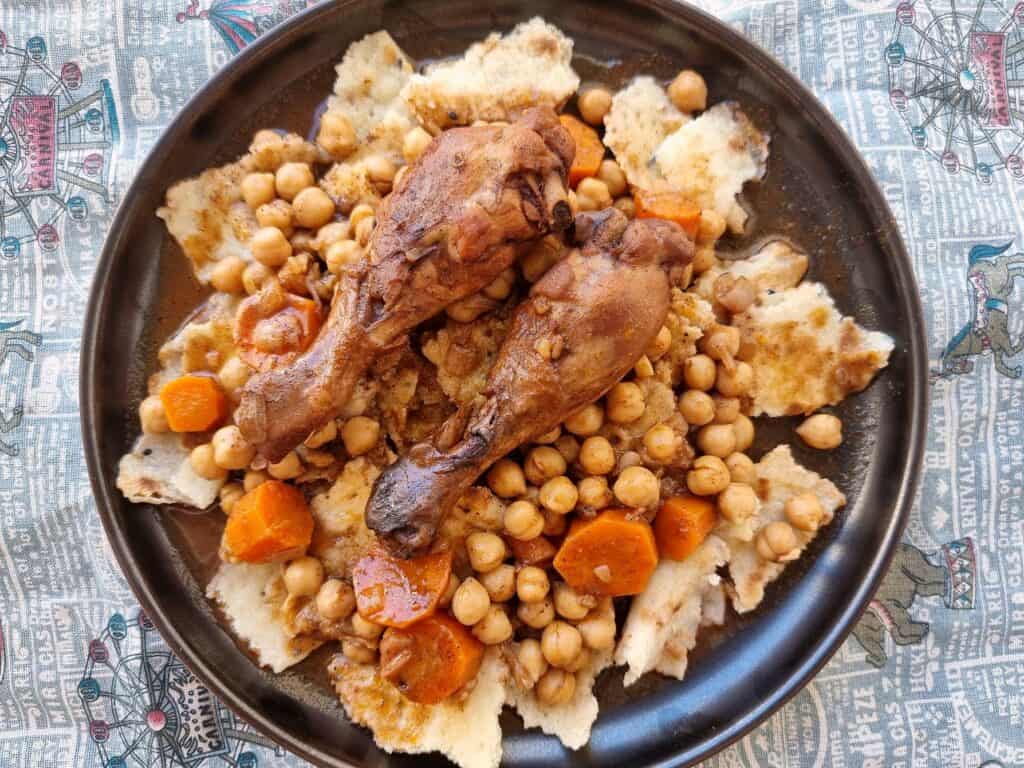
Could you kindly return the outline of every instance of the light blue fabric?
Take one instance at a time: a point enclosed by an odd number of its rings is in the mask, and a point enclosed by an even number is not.
[[[920,281],[933,360],[931,421],[922,492],[896,564],[858,630],[814,681],[777,715],[733,748],[709,761],[711,767],[1024,766],[1024,393],[1021,364],[1024,216],[1022,210],[1024,119],[1024,6],[990,0],[894,2],[890,0],[732,0],[702,4],[768,50],[817,93],[864,153],[900,223]],[[0,643],[0,767],[5,768],[299,766],[303,763],[264,742],[216,702],[168,652],[140,612],[110,553],[94,508],[81,451],[76,403],[78,344],[89,283],[110,217],[141,159],[187,98],[242,46],[307,3],[302,0],[3,0],[0,4]],[[147,682],[146,663],[168,673]]]

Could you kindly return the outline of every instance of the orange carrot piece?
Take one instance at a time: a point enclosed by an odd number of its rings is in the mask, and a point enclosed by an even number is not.
[[[411,701],[422,704],[436,704],[454,694],[475,678],[482,660],[484,646],[468,629],[446,614],[439,613],[428,617],[406,628],[390,628],[386,630],[379,645],[381,675],[390,681]]]
[[[277,480],[267,480],[237,500],[224,529],[221,547],[222,556],[227,560],[254,563],[265,563],[289,560],[302,555],[311,543],[314,522],[304,496],[296,487]]]
[[[683,560],[691,554],[702,544],[717,522],[717,516],[714,504],[709,500],[694,496],[687,495],[668,498],[661,506],[654,521],[653,528],[660,556],[676,560]]]
[[[596,175],[605,154],[605,148],[600,138],[595,130],[578,119],[571,115],[563,114],[559,118],[563,126],[571,135],[575,143],[575,156],[569,174],[570,185],[574,187],[584,178]]]
[[[627,518],[627,509],[609,509],[589,521],[580,521],[572,526],[554,560],[553,565],[569,585],[581,592],[605,596],[635,595],[643,591],[658,562],[658,554],[654,534],[647,522]]]
[[[649,192],[637,189],[634,193],[634,201],[637,218],[659,218],[674,221],[680,225],[692,238],[696,236],[699,227],[702,209],[688,198],[679,193],[673,192]]]
[[[377,549],[364,556],[356,564],[352,573],[358,613],[365,619],[390,627],[406,627],[434,613],[438,603],[448,584],[451,573],[452,557],[450,552],[435,553],[406,560],[395,558],[382,550]]]
[[[284,299],[282,305],[271,308],[267,296],[256,294],[244,300],[239,307],[236,317],[235,338],[241,359],[256,370],[265,371],[289,364],[309,347],[321,327],[322,319],[320,306],[312,300],[289,294]],[[275,343],[268,347],[268,339]]]
[[[161,388],[160,395],[170,429],[175,432],[203,432],[218,426],[227,417],[227,401],[222,389],[215,379],[207,376],[186,375],[170,381]]]
[[[555,545],[548,539],[543,536],[539,536],[531,540],[523,541],[509,538],[507,542],[515,560],[521,564],[545,567],[551,563],[557,551]]]

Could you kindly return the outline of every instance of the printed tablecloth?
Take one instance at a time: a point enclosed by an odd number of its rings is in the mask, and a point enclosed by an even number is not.
[[[930,428],[922,492],[895,564],[859,627],[821,674],[782,711],[736,746],[708,762],[709,766],[966,766],[1024,766],[1024,332],[1024,193],[1024,3],[990,0],[896,2],[889,0],[736,0],[703,5],[770,51],[817,93],[860,147],[899,221],[914,261],[926,312],[932,366]],[[123,768],[305,765],[259,737],[217,702],[156,638],[114,562],[97,518],[81,450],[77,405],[79,339],[92,272],[114,209],[149,147],[191,94],[236,52],[270,27],[312,3],[305,0],[0,0],[0,581],[0,767]],[[143,673],[147,664],[166,672],[152,680]]]

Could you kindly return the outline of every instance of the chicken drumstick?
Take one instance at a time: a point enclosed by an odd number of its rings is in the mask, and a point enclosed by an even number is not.
[[[406,456],[385,470],[376,483],[366,511],[366,523],[398,554],[406,556],[429,545],[443,516],[490,465],[521,444],[554,428],[573,412],[600,397],[632,368],[664,323],[670,303],[669,267],[686,265],[692,257],[693,243],[679,226],[671,222],[651,219],[630,222],[616,209],[577,216],[576,237],[586,243],[548,271],[515,312],[511,328],[487,381],[486,400],[470,414],[459,442],[447,450],[426,442],[413,447]]]
[[[511,125],[456,128],[437,137],[382,204],[378,224],[369,244],[367,260],[341,274],[329,317],[309,349],[291,365],[253,376],[243,389],[235,418],[242,432],[267,460],[277,461],[338,412],[351,396],[354,387],[378,354],[404,337],[411,329],[453,303],[482,289],[513,263],[523,246],[546,234],[568,228],[572,219],[565,177],[574,157],[574,143],[551,109],[535,107]]]

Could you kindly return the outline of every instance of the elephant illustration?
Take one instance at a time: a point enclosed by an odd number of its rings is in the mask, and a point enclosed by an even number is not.
[[[910,614],[910,609],[916,597],[943,597],[947,606],[956,609],[973,608],[975,561],[973,541],[968,537],[950,543],[942,547],[943,564],[937,566],[918,548],[908,543],[901,544],[888,573],[853,634],[867,653],[867,661],[875,667],[883,667],[888,659],[885,649],[885,636],[887,631],[897,645],[920,644],[930,630],[929,622],[915,621]]]
[[[1003,256],[1013,243],[1009,242],[1002,246],[978,245],[970,250],[967,277],[971,301],[971,319],[952,339],[942,353],[939,370],[933,373],[933,378],[948,378],[973,371],[972,357],[991,351],[997,371],[1010,378],[1021,378],[1022,366],[1011,366],[1007,360],[1024,350],[1024,335],[1013,341],[1008,326],[1009,308],[1008,301],[1014,286],[1014,280],[1019,277],[1024,278],[1024,252]]]

